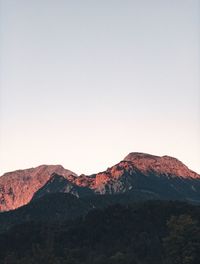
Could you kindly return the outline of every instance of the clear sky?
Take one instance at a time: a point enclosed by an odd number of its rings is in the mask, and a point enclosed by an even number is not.
[[[1,0],[1,62],[0,77],[1,81],[0,96],[0,174],[8,171],[36,166],[42,164],[61,164],[66,168],[76,172],[89,174],[103,170],[121,160],[131,151],[144,152],[159,155],[169,155],[177,157],[192,169],[200,173],[200,84],[199,80],[200,60],[200,41],[199,37],[200,17],[199,0],[193,0],[45,0]]]

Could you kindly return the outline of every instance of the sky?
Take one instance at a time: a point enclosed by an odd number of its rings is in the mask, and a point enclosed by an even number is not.
[[[78,174],[89,174],[99,172],[119,162],[130,152],[143,152],[158,155],[167,155],[175,157],[200,174],[200,82],[199,78],[200,62],[200,40],[199,36],[200,20],[200,1],[196,0],[83,0],[1,0],[0,59],[0,175],[9,171],[37,166],[41,164],[60,164]]]

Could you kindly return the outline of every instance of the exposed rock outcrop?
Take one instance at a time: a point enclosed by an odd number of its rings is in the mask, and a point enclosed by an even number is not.
[[[7,173],[0,177],[0,211],[4,211],[14,209],[26,204],[31,200],[35,192],[37,192],[40,188],[46,184],[46,183],[51,177],[53,173],[56,173],[63,176],[65,178],[76,177],[76,174],[70,171],[65,169],[60,165],[42,165],[37,167],[23,170],[19,170]]]

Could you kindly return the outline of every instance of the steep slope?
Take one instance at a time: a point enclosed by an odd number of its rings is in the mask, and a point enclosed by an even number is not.
[[[147,193],[151,193],[161,199],[177,199],[193,201],[200,201],[200,175],[190,170],[180,161],[174,158],[166,156],[160,157],[142,153],[130,153],[124,160],[103,172],[97,174],[92,178],[96,179],[92,183],[89,182],[90,186],[96,193],[105,194],[121,193],[139,190]],[[77,178],[75,182],[79,183],[79,178]]]
[[[200,175],[192,171],[180,161],[174,158],[167,156],[160,157],[148,154],[134,152],[136,153],[131,153],[122,161],[103,172],[91,175],[91,176],[82,175],[74,179],[74,183],[80,186],[87,186],[92,189],[95,193],[104,194],[112,194],[130,192],[135,190],[151,195],[160,199],[177,199],[193,201],[200,201]]]
[[[26,204],[31,200],[35,192],[37,192],[50,178],[53,173],[56,173],[63,176],[65,178],[76,177],[76,174],[70,171],[65,169],[60,165],[41,165],[41,166],[34,168],[24,170],[20,170],[7,173],[0,177],[0,211],[4,211],[14,209]]]
[[[94,192],[90,189],[87,187],[81,187],[77,185],[74,184],[67,179],[62,176],[55,173],[53,173],[51,177],[46,183],[46,184],[37,191],[33,196],[32,200],[35,199],[37,199],[50,193],[70,193],[76,196],[77,197],[82,197],[86,195],[92,195]]]
[[[5,174],[0,179],[0,211],[4,211],[14,209],[26,204],[33,198],[34,199],[41,197],[49,193],[55,193],[59,192],[68,193],[72,193],[78,197],[86,195],[97,194],[117,194],[131,192],[143,193],[145,197],[150,197],[160,199],[172,199],[185,200],[193,202],[200,202],[200,175],[192,171],[180,161],[174,158],[167,156],[161,157],[143,153],[132,152],[124,160],[102,172],[88,176],[83,174],[78,177],[75,173],[65,169],[59,165],[52,166],[44,165],[30,169],[17,171]]]

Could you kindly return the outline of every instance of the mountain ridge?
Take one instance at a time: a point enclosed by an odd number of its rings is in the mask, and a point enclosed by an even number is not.
[[[135,152],[131,152],[120,162],[104,171],[90,175],[81,174],[80,176],[60,165],[41,165],[35,168],[14,171],[6,173],[0,177],[0,211],[6,211],[15,209],[28,203],[34,198],[40,197],[46,194],[51,193],[60,192],[71,193],[78,197],[90,194],[99,194],[103,195],[107,194],[111,195],[138,190],[151,193],[161,199],[178,199],[192,201],[200,201],[200,175],[191,170],[178,159],[168,156],[157,156],[145,153]]]

